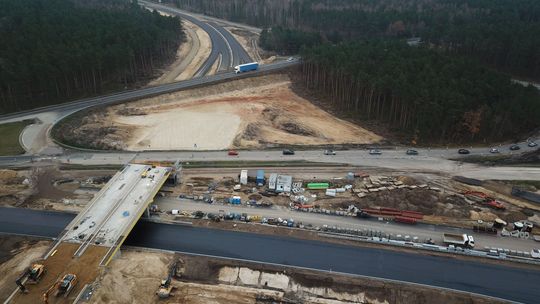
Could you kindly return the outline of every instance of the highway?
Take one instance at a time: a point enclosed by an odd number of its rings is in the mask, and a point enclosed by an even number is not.
[[[540,271],[468,261],[450,258],[398,252],[389,250],[346,246],[336,244],[274,236],[210,229],[151,223],[142,221],[138,223],[126,241],[125,245],[170,250],[193,254],[199,254],[301,267],[416,283],[460,290],[526,303],[537,303],[540,296],[540,291],[537,287],[540,280]],[[27,234],[46,237],[57,236],[67,224],[74,218],[75,214],[38,211],[15,208],[0,208],[0,232]]]
[[[230,69],[237,65],[243,63],[251,62],[252,60],[245,50],[233,36],[224,28],[215,22],[209,22],[199,16],[197,18],[192,16],[190,13],[171,7],[147,1],[142,0],[138,2],[146,7],[162,11],[169,14],[178,16],[187,20],[195,24],[208,33],[212,44],[212,49],[210,55],[199,69],[195,72],[195,77],[206,75],[210,70],[216,61],[216,60],[220,60],[218,70],[223,71],[232,70]]]

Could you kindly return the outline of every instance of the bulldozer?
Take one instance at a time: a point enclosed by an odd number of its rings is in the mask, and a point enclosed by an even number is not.
[[[77,283],[77,276],[74,274],[65,274],[62,279],[53,284],[43,295],[43,302],[48,303],[48,298],[50,293],[54,291],[54,297],[58,297],[62,295],[66,298]]]
[[[28,267],[22,275],[16,280],[16,284],[18,285],[20,290],[25,293],[27,292],[27,289],[24,284],[26,283],[29,284],[37,284],[45,273],[45,266],[39,263],[35,263]],[[26,277],[26,281],[24,280]]]

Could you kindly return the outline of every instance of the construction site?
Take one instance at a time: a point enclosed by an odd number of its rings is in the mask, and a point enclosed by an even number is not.
[[[66,141],[74,145],[96,149],[140,151],[147,150],[215,150],[233,148],[257,148],[291,146],[357,145],[378,143],[381,137],[352,123],[340,119],[327,112],[294,93],[291,87],[291,82],[287,73],[270,75],[238,80],[210,86],[163,95],[130,103],[80,113],[57,127]]]
[[[131,164],[116,173],[112,170],[95,170],[88,174],[64,168],[45,167],[38,170],[1,170],[0,202],[4,206],[80,212],[54,242],[23,241],[19,244],[5,244],[14,247],[2,266],[8,274],[2,282],[2,290],[16,289],[15,280],[20,287],[13,295],[16,303],[36,303],[42,300],[50,303],[79,301],[85,297],[91,302],[100,303],[118,297],[119,302],[150,302],[169,297],[171,302],[200,303],[233,301],[237,302],[260,303],[269,301],[323,303],[347,303],[351,302],[384,303],[385,294],[400,303],[417,303],[396,295],[395,288],[389,296],[385,285],[358,279],[344,294],[341,284],[317,281],[309,272],[276,274],[272,267],[248,266],[216,260],[205,277],[200,277],[201,258],[176,257],[171,253],[147,250],[119,249],[140,216],[156,222],[188,224],[199,227],[283,236],[355,246],[393,247],[396,251],[434,250],[435,246],[455,248],[430,254],[483,260],[482,256],[466,257],[464,249],[468,244],[445,240],[450,236],[443,228],[451,226],[475,236],[476,244],[475,250],[490,255],[504,254],[511,262],[535,261],[534,248],[538,233],[539,206],[511,195],[511,185],[494,181],[475,186],[468,180],[453,179],[428,173],[409,173],[349,167],[301,167],[221,168],[218,173],[212,168],[184,168],[178,163]],[[458,303],[471,300],[458,294],[447,294]],[[117,287],[124,284],[137,293],[119,292]],[[414,295],[414,287],[399,286],[407,291]],[[35,252],[23,260],[26,251]]]

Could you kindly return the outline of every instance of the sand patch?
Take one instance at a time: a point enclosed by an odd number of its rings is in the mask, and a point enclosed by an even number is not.
[[[133,151],[150,150],[214,150],[236,148],[263,148],[284,145],[315,146],[368,144],[380,141],[382,137],[359,126],[336,117],[294,93],[291,88],[291,82],[287,74],[275,74],[232,81],[210,86],[167,94],[130,103],[108,107],[83,118],[82,123],[69,131],[88,141],[88,145],[103,148],[110,140],[110,149],[121,149]]]

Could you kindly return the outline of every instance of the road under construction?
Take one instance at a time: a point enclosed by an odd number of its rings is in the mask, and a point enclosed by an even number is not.
[[[171,174],[173,168],[167,167],[139,164],[128,164],[121,171],[117,172],[88,205],[85,209],[76,216],[60,234],[52,247],[41,262],[45,267],[47,274],[40,283],[27,289],[26,293],[14,293],[13,303],[38,303],[42,301],[53,303],[71,303],[86,285],[94,281],[99,273],[99,267],[107,265],[117,252],[139,219],[149,207],[155,196]],[[59,288],[61,281],[67,276],[73,280],[64,296],[50,297],[49,295]]]

